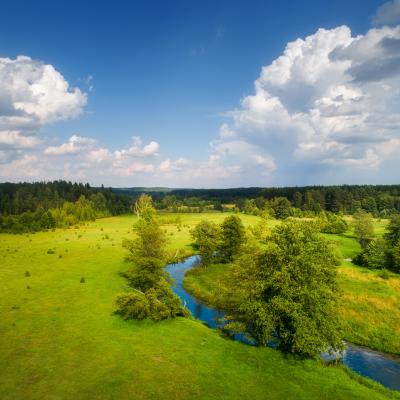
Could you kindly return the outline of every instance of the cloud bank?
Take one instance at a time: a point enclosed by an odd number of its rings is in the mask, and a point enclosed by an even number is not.
[[[53,66],[20,55],[15,60],[0,57],[0,180],[43,179],[60,179],[82,180],[116,186],[150,185],[177,186],[233,186],[338,183],[380,183],[398,182],[400,142],[400,26],[372,28],[364,35],[353,36],[347,26],[341,26],[334,29],[320,29],[312,35],[289,42],[280,56],[263,67],[254,85],[254,92],[241,100],[239,107],[226,113],[218,135],[209,145],[209,157],[203,161],[195,161],[189,158],[172,159],[164,154],[158,142],[154,140],[144,143],[140,137],[134,136],[130,145],[123,148],[108,148],[98,143],[96,139],[76,133],[63,143],[49,145],[40,135],[40,130],[44,125],[82,115],[88,96],[77,88],[71,88],[66,80]],[[377,10],[374,22],[379,25],[384,23],[386,13],[394,15],[400,2],[396,0]]]

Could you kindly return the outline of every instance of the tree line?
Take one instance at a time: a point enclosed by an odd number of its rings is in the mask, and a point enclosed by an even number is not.
[[[158,189],[154,192],[149,189],[141,189],[137,191],[124,191],[136,196],[142,192],[150,193],[154,198],[156,208],[177,212],[184,211],[201,212],[212,208],[219,211],[224,211],[225,207],[230,210],[235,209],[241,212],[254,213],[267,207],[272,209],[279,208],[285,213],[302,213],[317,214],[324,210],[335,213],[352,214],[359,209],[363,209],[376,217],[387,217],[396,212],[400,212],[400,185],[342,185],[340,186],[317,186],[295,187],[261,188],[204,189],[184,189],[166,190]]]
[[[96,219],[101,217],[121,214],[129,212],[132,202],[130,197],[113,193],[112,188],[94,188],[88,184],[74,183],[59,180],[52,182],[22,183],[0,183],[0,232],[19,233],[32,232],[60,227],[65,227]]]

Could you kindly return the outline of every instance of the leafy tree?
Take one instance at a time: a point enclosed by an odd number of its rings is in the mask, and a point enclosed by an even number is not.
[[[355,259],[355,263],[366,267],[372,269],[383,269],[389,267],[389,251],[386,240],[381,239],[377,239],[369,242],[368,244],[358,257]]]
[[[362,248],[365,248],[368,244],[374,237],[374,233],[373,220],[370,214],[363,210],[359,209],[354,213],[353,218],[353,225],[355,234]]]
[[[276,197],[271,203],[271,207],[273,208],[275,215],[276,219],[285,219],[291,216],[291,204],[289,200],[285,197]]]
[[[146,194],[142,194],[135,203],[134,206],[134,211],[137,216],[148,222],[154,219],[156,213],[151,196]]]
[[[389,223],[387,227],[387,232],[384,236],[391,246],[395,246],[400,240],[400,214],[394,214],[390,219]]]
[[[220,259],[224,262],[229,262],[233,261],[234,257],[238,254],[245,237],[245,230],[242,222],[239,217],[234,215],[226,218],[221,225],[221,238],[220,243],[218,247],[218,254]]]
[[[150,318],[156,321],[181,315],[188,315],[181,305],[179,298],[174,295],[169,285],[169,277],[164,268],[167,253],[166,248],[167,241],[165,234],[160,225],[150,196],[142,195],[135,204],[135,209],[139,218],[134,227],[136,237],[123,243],[124,247],[128,249],[129,253],[126,259],[134,265],[125,274],[132,288],[131,292],[119,296],[116,300],[117,312],[127,318],[143,319]]]
[[[207,265],[211,263],[215,257],[219,240],[220,240],[220,229],[218,225],[210,221],[202,220],[191,231],[191,236],[194,242],[194,246],[198,251],[202,259],[202,264]]]
[[[343,218],[338,215],[328,212],[322,212],[318,219],[318,223],[320,226],[321,232],[325,233],[334,234],[340,234],[345,232],[348,228],[348,224]]]
[[[400,273],[400,239],[397,244],[393,247],[392,252],[392,262],[391,269],[395,272]]]
[[[314,357],[326,350],[339,350],[343,349],[337,315],[338,288],[336,280],[336,266],[338,260],[330,243],[320,236],[314,225],[303,221],[288,221],[275,228],[265,246],[261,247],[254,241],[250,241],[244,246],[242,254],[235,264],[235,271],[231,283],[230,317],[232,322],[228,327],[245,327],[264,346],[270,339],[277,338],[280,349]]]

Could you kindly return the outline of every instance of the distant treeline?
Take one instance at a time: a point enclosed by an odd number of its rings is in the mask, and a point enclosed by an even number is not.
[[[322,211],[329,211],[335,213],[352,214],[359,209],[363,209],[377,217],[384,217],[400,211],[400,185],[342,185],[340,186],[317,186],[297,187],[263,188],[256,187],[252,188],[218,189],[167,189],[157,188],[153,190],[141,188],[123,189],[112,189],[118,193],[123,193],[135,196],[144,192],[151,194],[155,201],[157,208],[162,209],[172,209],[185,211],[189,209],[203,211],[211,207],[219,211],[229,207],[246,213],[248,208],[254,206],[260,210],[280,199],[283,205],[283,197],[290,202],[291,207],[307,212],[318,213]],[[252,204],[248,203],[250,199]]]
[[[111,188],[93,188],[89,184],[73,183],[59,180],[52,182],[22,183],[0,183],[0,231],[12,233],[32,232],[59,227],[66,227],[101,217],[121,214],[129,212],[132,202],[131,197],[114,193]]]

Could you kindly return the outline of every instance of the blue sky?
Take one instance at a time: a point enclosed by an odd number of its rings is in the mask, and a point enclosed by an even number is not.
[[[182,187],[221,187],[261,185],[356,183],[398,183],[395,171],[399,165],[388,149],[395,148],[400,140],[399,115],[396,109],[375,111],[368,97],[381,95],[392,104],[400,104],[396,88],[399,75],[390,71],[396,68],[399,34],[397,14],[400,2],[356,0],[330,2],[310,1],[292,2],[258,1],[92,2],[9,2],[3,4],[0,19],[0,58],[3,62],[3,74],[0,70],[0,99],[0,179],[10,181],[62,178],[116,186],[156,185]],[[302,53],[276,73],[272,70],[267,73],[276,77],[286,69],[291,70],[291,80],[284,83],[262,76],[261,71],[282,56],[288,43],[311,37],[297,48]],[[306,73],[298,78],[295,71],[299,68],[307,69],[319,57],[329,58],[329,65],[310,67],[309,73],[318,77],[310,83]],[[326,103],[339,97],[344,100],[335,115],[336,121],[332,129],[332,116],[326,117]],[[376,59],[387,60],[387,67],[365,72],[366,65],[372,65],[367,56],[376,51]],[[341,48],[355,46],[359,34],[365,43],[334,60],[332,55],[340,52],[331,41]],[[349,101],[360,119],[348,123]],[[328,84],[325,78],[343,64],[339,73]],[[359,79],[360,71],[374,75],[372,80]],[[254,83],[257,79],[262,87],[261,101]],[[269,107],[276,99],[285,110]],[[48,100],[38,103],[36,89]],[[389,127],[375,122],[383,119],[392,121]],[[271,125],[269,121],[280,115],[282,119]],[[382,55],[378,50],[390,42]],[[355,58],[355,51],[363,53]],[[326,33],[317,33],[321,27]]]

